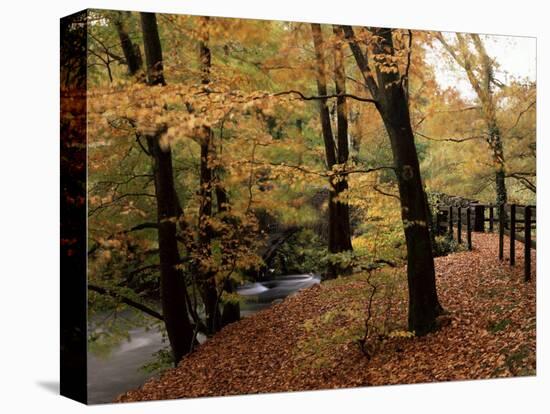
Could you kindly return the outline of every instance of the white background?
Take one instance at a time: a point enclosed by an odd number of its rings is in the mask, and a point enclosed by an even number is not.
[[[449,413],[460,412],[536,413],[549,410],[548,317],[548,260],[545,252],[549,229],[546,211],[548,169],[544,161],[550,159],[547,145],[550,77],[548,12],[544,10],[544,1],[496,1],[342,0],[256,0],[202,0],[168,1],[137,0],[32,2],[23,0],[3,1],[0,25],[0,96],[2,100],[0,136],[0,413],[79,413],[84,411],[132,413],[253,412],[425,412]],[[384,387],[326,392],[315,392],[99,406],[88,408],[57,395],[59,331],[59,267],[58,250],[59,224],[58,63],[58,18],[87,7],[96,7],[304,21],[538,36],[538,185],[539,189],[538,292],[538,376],[534,378],[457,382],[440,384]]]

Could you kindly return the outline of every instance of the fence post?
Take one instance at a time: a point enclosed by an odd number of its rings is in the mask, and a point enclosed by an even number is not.
[[[524,278],[525,282],[529,282],[531,279],[531,217],[531,207],[526,205],[524,215],[524,268],[525,276]]]
[[[457,209],[458,209],[457,222],[457,240],[458,244],[461,244],[462,242],[462,207],[459,206]]]
[[[489,206],[489,217],[490,225],[489,229],[491,233],[494,231],[494,208],[491,204],[491,206]]]
[[[499,259],[503,261],[504,254],[503,256],[504,250],[504,215],[505,213],[504,204],[500,204],[499,207]]]
[[[516,227],[516,205],[511,203],[510,208],[510,216],[511,214],[510,223],[510,264],[511,266],[515,265],[515,245],[516,233],[515,235]]]
[[[485,232],[485,205],[480,205],[478,204],[473,207],[474,209],[473,227],[473,231],[480,232]]]
[[[448,225],[449,234],[451,241],[453,238],[453,209],[452,205],[450,206],[449,206]]]
[[[472,250],[472,234],[471,211],[471,207],[467,207],[466,213],[467,229],[467,238],[468,250]]]

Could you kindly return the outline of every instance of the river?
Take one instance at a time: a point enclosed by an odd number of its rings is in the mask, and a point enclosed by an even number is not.
[[[88,403],[93,404],[109,403],[120,394],[138,387],[155,374],[143,372],[140,368],[152,359],[152,354],[165,347],[160,333],[155,330],[147,330],[143,328],[134,328],[129,331],[129,339],[112,349],[108,356],[102,357],[89,352],[87,357],[88,369]],[[271,305],[300,290],[311,286],[320,283],[320,276],[311,274],[281,276],[260,282],[243,285],[237,289],[237,293],[243,297],[243,301],[241,305],[241,317],[247,317]],[[203,342],[206,338],[199,338]]]

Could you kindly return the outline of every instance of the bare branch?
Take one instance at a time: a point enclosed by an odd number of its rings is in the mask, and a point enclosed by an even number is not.
[[[414,134],[424,138],[432,141],[445,142],[452,142],[459,143],[474,140],[482,140],[486,139],[486,137],[482,135],[477,136],[473,136],[461,138],[434,138],[426,135],[417,131],[414,131]]]
[[[509,173],[511,174],[506,174],[506,177],[515,179],[525,186],[526,188],[534,193],[536,193],[536,184],[527,178],[527,176],[534,176],[534,174],[522,173]]]
[[[145,193],[126,193],[114,198],[109,202],[100,205],[94,208],[89,210],[88,215],[89,216],[91,216],[100,210],[111,206],[115,204],[121,200],[128,197],[146,197],[155,198],[157,197],[153,194]]]
[[[394,198],[398,200],[400,200],[400,198],[398,195],[386,192],[378,187],[377,185],[374,185],[373,188],[375,191],[385,196],[393,197]]]
[[[244,161],[244,163],[251,163],[255,165],[271,166],[278,167],[282,167],[294,169],[309,174],[316,175],[321,177],[325,177],[346,176],[352,174],[361,173],[365,174],[383,170],[390,170],[395,171],[395,168],[392,166],[382,166],[367,168],[352,169],[348,170],[336,171],[319,171],[309,170],[301,165],[297,165],[282,163],[263,162],[257,161]]]
[[[376,100],[369,98],[362,97],[352,94],[347,93],[333,94],[321,95],[305,96],[302,92],[295,90],[290,90],[288,91],[284,91],[273,94],[273,96],[293,95],[291,94],[297,95],[303,100],[322,100],[341,97],[353,99],[358,101],[372,103],[376,104],[377,102]]]
[[[536,104],[536,100],[534,100],[523,110],[519,113],[517,118],[513,126],[508,129],[508,132],[514,129],[518,124],[522,116],[527,112]]]
[[[135,301],[110,289],[101,287],[93,284],[88,284],[88,289],[97,293],[110,296],[118,300],[123,303],[141,311],[159,320],[164,321],[164,319],[162,315],[153,309],[145,305]]]

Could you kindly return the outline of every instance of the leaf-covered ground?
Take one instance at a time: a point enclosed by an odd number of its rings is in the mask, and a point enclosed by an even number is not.
[[[450,315],[439,331],[423,337],[408,338],[399,335],[406,329],[406,285],[404,270],[377,272],[371,275],[371,282],[378,287],[373,304],[373,325],[387,334],[385,339],[371,343],[379,349],[370,361],[360,351],[357,341],[363,334],[368,296],[372,289],[368,283],[366,274],[327,282],[303,291],[268,309],[227,327],[182,361],[177,368],[169,370],[158,378],[148,381],[143,387],[120,396],[117,401],[128,401],[307,390],[379,385],[534,375],[536,367],[535,271],[530,283],[523,283],[523,244],[516,243],[516,267],[511,267],[508,261],[500,262],[497,256],[498,237],[493,234],[473,234],[473,252],[463,252],[436,259],[437,282],[440,301]],[[532,269],[536,269],[534,251]]]

